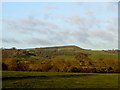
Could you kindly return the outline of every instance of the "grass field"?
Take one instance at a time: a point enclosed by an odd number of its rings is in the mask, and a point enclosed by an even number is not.
[[[118,86],[118,74],[104,73],[71,73],[55,72],[28,72],[24,71],[26,72],[20,71],[3,71],[2,74],[3,80],[2,82],[3,88],[117,88]]]
[[[88,57],[92,60],[98,60],[102,58],[105,59],[111,59],[118,60],[118,53],[107,53],[103,51],[99,51],[91,50],[82,50],[82,52],[89,53],[93,54]]]
[[[118,53],[109,53],[102,51],[98,50],[100,51],[90,50],[81,50],[79,51],[72,51],[75,52],[81,52],[88,53],[92,54],[89,56],[90,60],[94,60],[93,61],[95,60],[106,59],[118,60]],[[75,58],[75,56],[67,55],[58,55],[53,57],[58,58],[63,58],[64,59]]]

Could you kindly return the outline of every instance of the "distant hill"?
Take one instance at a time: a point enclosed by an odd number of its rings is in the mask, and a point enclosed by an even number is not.
[[[58,50],[56,49],[61,50],[68,50],[66,49],[71,50],[75,50],[80,49],[78,50],[82,49],[81,50],[83,49],[77,46],[71,45],[68,46],[61,46],[49,47],[36,48],[34,49],[54,49]]]
[[[47,71],[64,72],[118,72],[117,65],[118,67],[118,51],[116,50],[96,50],[84,49],[77,46],[71,45],[67,46],[60,46],[39,48],[23,49],[18,49],[14,48],[8,49],[2,49],[2,56],[3,70],[25,70],[32,71]],[[16,64],[16,68],[15,66]]]
[[[50,47],[38,48],[24,49],[17,49],[13,48],[9,49],[4,49],[2,50],[3,58],[7,58],[8,56],[8,58],[13,57],[25,57],[23,58],[31,56],[42,57],[46,57],[44,58],[49,57],[53,57],[57,55],[63,55],[70,56],[68,55],[72,56],[76,54],[76,52],[80,52],[78,51],[83,50],[82,48],[75,46],[57,46],[55,47]]]
[[[109,57],[113,58],[115,57],[116,59],[117,51],[118,50],[98,50],[100,51],[96,50],[90,50],[81,48],[77,46],[71,45],[67,46],[63,46],[47,47],[38,48],[24,49],[17,49],[13,48],[9,49],[4,49],[2,50],[2,54],[3,58],[7,58],[16,57],[21,58],[19,57],[23,58],[27,58],[32,56],[33,58],[33,56],[38,59],[42,59],[43,60],[47,58],[48,59],[49,59],[59,56],[59,57],[63,57],[64,55],[64,58],[69,57],[73,57],[78,53],[80,52],[92,55],[91,58],[91,59],[95,59],[98,60],[101,56],[101,58],[105,56],[107,56],[108,59]]]

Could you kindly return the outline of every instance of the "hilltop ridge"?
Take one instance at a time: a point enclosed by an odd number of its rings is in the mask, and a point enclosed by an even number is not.
[[[43,49],[44,49],[57,48],[76,48],[83,49],[79,47],[74,45],[68,45],[66,46],[58,46],[46,47],[39,47]],[[34,48],[37,49],[39,48]]]

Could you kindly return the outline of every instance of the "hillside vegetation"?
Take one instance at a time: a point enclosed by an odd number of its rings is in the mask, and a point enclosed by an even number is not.
[[[119,63],[118,56],[119,51],[117,50],[89,50],[83,49],[79,47],[75,46],[61,46],[57,47],[50,47],[42,48],[24,49],[18,49],[14,48],[8,49],[2,49],[2,68],[3,70],[18,71],[31,71],[50,72],[80,72],[89,73],[94,72],[92,73],[103,72],[119,72],[118,63]]]

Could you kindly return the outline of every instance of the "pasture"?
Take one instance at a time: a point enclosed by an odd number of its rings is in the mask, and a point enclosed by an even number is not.
[[[2,83],[2,87],[5,88],[118,88],[118,75],[120,74],[110,73],[75,73],[59,72],[35,72],[19,71],[3,71],[2,74],[2,79],[3,79]]]

